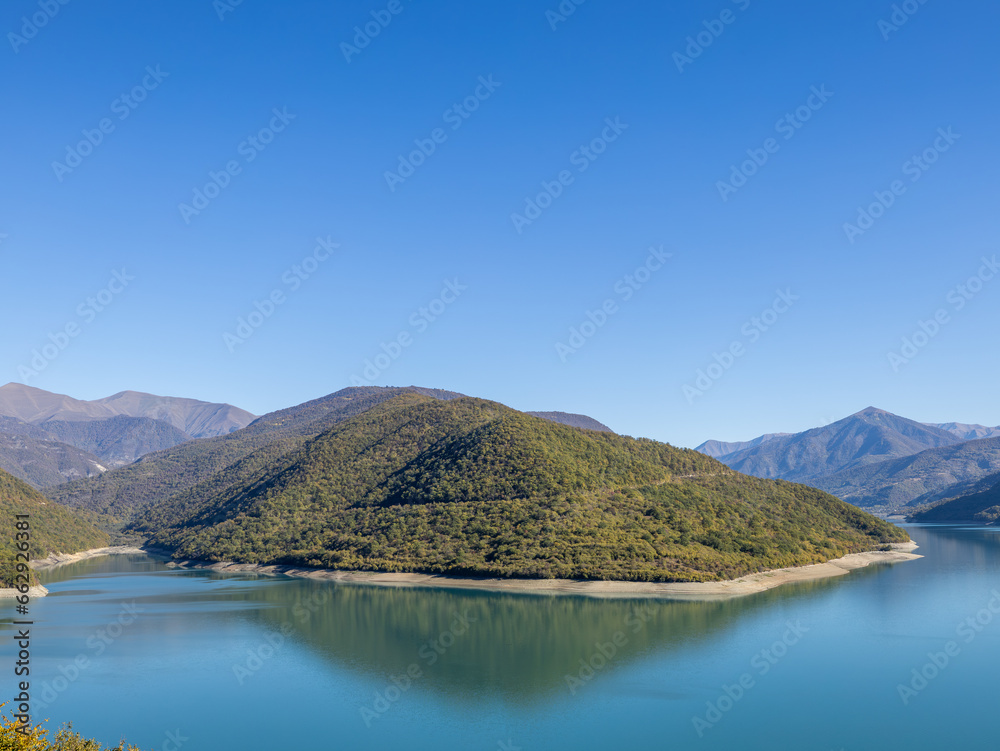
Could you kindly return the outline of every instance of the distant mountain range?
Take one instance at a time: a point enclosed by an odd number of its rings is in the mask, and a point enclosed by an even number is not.
[[[15,417],[30,424],[41,425],[50,421],[63,421],[68,422],[101,420],[121,415],[148,418],[165,422],[191,437],[199,438],[223,435],[246,426],[256,418],[253,414],[228,404],[209,403],[192,399],[157,396],[133,391],[125,391],[99,400],[85,401],[20,384],[10,383],[0,388],[0,415]]]
[[[612,429],[600,422],[588,416],[578,414],[562,412],[527,412],[527,414],[557,423],[574,427],[604,432],[613,433]]]
[[[45,488],[77,479],[95,476],[109,469],[126,465],[148,453],[165,449],[196,438],[227,434],[249,424],[255,416],[228,404],[214,404],[195,400],[156,396],[128,391],[101,400],[85,401],[18,384],[8,384],[0,388],[0,468],[26,481],[36,488]]]
[[[968,486],[995,472],[1000,471],[1000,438],[990,438],[959,443],[836,473],[813,480],[811,484],[857,505],[890,509],[921,505],[934,502],[948,496],[956,495]]]
[[[750,441],[738,442],[726,442],[714,440],[706,441],[695,449],[700,452],[717,459],[743,450],[753,448],[769,441],[791,435],[787,433],[773,433],[763,435]]]
[[[970,522],[988,525],[997,525],[1000,521],[1000,472],[986,476],[977,482],[961,483],[951,488],[953,492],[929,507],[915,512],[910,517],[910,521],[943,523],[952,522]]]
[[[47,482],[29,481],[37,487],[44,487],[80,477],[97,474],[109,467],[117,467],[130,463],[144,454],[170,447],[192,439],[189,435],[159,420],[121,415],[107,419],[90,421],[72,421],[50,420],[36,426],[13,417],[0,416],[0,446],[17,445],[26,452],[22,466],[47,467],[46,462],[31,453],[34,449],[42,450],[39,442],[59,448],[62,453],[76,457],[93,465],[90,471],[67,474],[61,470]],[[19,476],[18,472],[5,466],[0,454],[0,467]]]
[[[104,472],[107,468],[99,457],[91,453],[55,440],[51,433],[13,418],[0,417],[0,469],[18,477],[37,489],[45,488],[76,479],[91,477]]]
[[[120,415],[108,419],[91,421],[71,421],[49,420],[36,427],[52,435],[56,440],[96,455],[109,467],[123,466],[148,453],[168,448],[192,439],[190,435],[164,421],[149,418]]]
[[[875,408],[868,408],[832,424],[800,433],[763,440],[751,447],[720,457],[720,461],[738,471],[760,477],[777,478],[793,481],[808,481],[837,472],[889,459],[911,455],[928,448],[952,445],[961,442],[960,438],[942,429],[915,422]]]
[[[954,434],[963,440],[973,440],[985,438],[1000,437],[1000,427],[988,427],[980,425],[970,424],[965,424],[952,422],[933,425]]]
[[[935,502],[968,490],[985,476],[1000,470],[1000,428],[955,423],[935,424],[918,423],[876,408],[869,408],[832,424],[795,434],[769,434],[749,442],[746,447],[716,456],[721,462],[739,471],[756,476],[804,482],[860,506],[892,511],[905,507]],[[728,444],[710,440],[698,449],[714,456]]]

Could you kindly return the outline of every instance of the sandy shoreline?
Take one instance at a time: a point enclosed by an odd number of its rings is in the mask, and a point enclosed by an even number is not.
[[[48,570],[63,565],[105,555],[126,554],[149,554],[146,550],[132,546],[116,546],[92,549],[72,554],[51,554],[47,558],[33,560],[30,564],[34,570]]]
[[[29,598],[34,598],[43,597],[48,594],[48,590],[45,587],[38,585],[29,588],[27,594]],[[16,597],[20,594],[17,589],[9,588],[2,588],[0,591],[0,599],[12,599]]]
[[[787,583],[810,581],[845,575],[854,570],[877,564],[897,563],[922,558],[912,552],[918,546],[911,542],[893,545],[891,551],[852,554],[825,563],[767,571],[723,582],[663,583],[607,581],[586,581],[555,579],[478,579],[429,574],[360,572],[268,565],[197,561],[170,561],[167,565],[175,568],[212,570],[223,573],[249,573],[265,575],[279,575],[339,582],[386,586],[451,588],[534,594],[564,594],[600,597],[656,597],[694,599],[713,599],[748,595],[765,591]],[[54,555],[30,563],[34,569],[43,570],[99,556],[121,554],[142,554],[163,558],[163,552],[126,546],[91,549],[80,553]],[[0,598],[16,596],[16,589],[0,590]],[[35,587],[31,597],[45,596],[45,587]]]
[[[431,574],[359,572],[266,565],[195,561],[171,561],[168,566],[180,568],[195,568],[227,573],[247,573],[288,576],[331,581],[386,586],[451,588],[534,594],[566,594],[599,597],[657,597],[695,599],[713,599],[747,595],[765,591],[787,583],[809,581],[844,575],[854,570],[874,564],[896,563],[922,558],[912,552],[918,546],[912,542],[893,545],[892,551],[851,554],[825,563],[767,571],[723,582],[663,583],[607,581],[586,581],[555,579],[475,579]]]
[[[124,546],[116,546],[88,550],[72,554],[51,554],[47,558],[30,561],[31,568],[38,570],[48,570],[62,565],[105,555],[124,554],[149,554],[144,550],[136,547]],[[30,588],[27,594],[31,598],[43,597],[49,593],[44,586],[38,585]],[[0,588],[0,599],[12,599],[18,596],[18,590],[11,588]]]

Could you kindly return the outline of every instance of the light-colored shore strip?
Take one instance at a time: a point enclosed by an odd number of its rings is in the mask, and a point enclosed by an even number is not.
[[[34,570],[48,570],[63,565],[105,555],[128,554],[147,554],[146,550],[132,546],[116,546],[88,550],[71,554],[51,554],[47,558],[34,560],[30,564]]]
[[[854,570],[874,564],[893,563],[913,560],[923,557],[912,553],[918,546],[912,542],[892,545],[893,550],[852,554],[825,563],[760,572],[733,580],[716,582],[668,583],[547,579],[502,579],[494,578],[474,579],[431,574],[362,572],[223,562],[173,561],[167,565],[182,568],[200,568],[226,573],[246,573],[288,576],[351,583],[387,586],[469,589],[525,594],[563,594],[618,598],[645,597],[660,597],[674,599],[714,599],[748,595],[762,592],[787,583],[809,581],[844,575]]]
[[[34,598],[43,597],[48,594],[48,590],[44,587],[39,585],[37,586],[30,587],[27,593],[28,597],[34,599]],[[5,599],[12,599],[20,595],[17,589],[10,588],[0,588],[0,600]]]
[[[755,594],[789,583],[811,581],[840,576],[870,565],[902,562],[922,558],[912,552],[918,546],[912,542],[892,545],[892,550],[852,554],[824,563],[766,571],[731,580],[718,582],[669,583],[544,579],[474,579],[431,574],[362,572],[303,568],[287,566],[196,561],[169,561],[169,567],[204,569],[224,573],[244,573],[287,576],[341,582],[384,586],[470,589],[527,594],[565,594],[598,597],[659,597],[675,599],[715,599]],[[33,567],[44,570],[102,555],[156,553],[133,547],[120,546],[90,550],[70,555],[54,555],[42,560],[31,562]],[[0,590],[0,597],[11,596],[16,595],[16,590]]]
[[[136,547],[126,546],[118,546],[93,549],[72,554],[51,554],[47,558],[30,561],[31,568],[38,570],[48,570],[63,565],[105,555],[126,554],[148,554],[145,550]],[[44,597],[49,591],[43,586],[38,585],[30,588],[27,594],[31,598]],[[11,588],[0,588],[0,600],[18,597],[18,590]]]

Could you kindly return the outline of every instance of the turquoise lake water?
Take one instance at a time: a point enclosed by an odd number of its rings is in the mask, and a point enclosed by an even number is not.
[[[287,749],[706,749],[857,751],[872,749],[997,749],[1000,744],[988,720],[996,709],[1000,653],[1000,529],[910,526],[922,560],[867,568],[836,579],[786,586],[751,597],[713,602],[615,600],[343,585],[305,580],[172,570],[143,556],[105,557],[67,566],[44,575],[51,596],[32,601],[32,688],[35,718],[55,726],[69,721],[84,735],[115,744],[122,736],[140,747],[171,751]],[[12,601],[1,602],[3,696],[13,698]]]

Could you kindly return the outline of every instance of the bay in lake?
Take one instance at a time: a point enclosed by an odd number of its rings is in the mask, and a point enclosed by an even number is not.
[[[51,596],[32,601],[32,685],[36,719],[50,718],[50,728],[71,720],[76,730],[111,744],[123,737],[144,749],[245,750],[308,748],[369,749],[675,749],[818,750],[998,748],[989,720],[995,709],[1000,643],[1000,594],[1000,529],[910,526],[922,560],[865,569],[840,578],[787,586],[745,598],[705,602],[597,599],[371,586],[175,570],[144,556],[107,557],[74,564],[43,574]],[[14,646],[8,636],[0,647],[4,694],[12,698]],[[13,601],[1,602],[3,632],[12,633]]]

